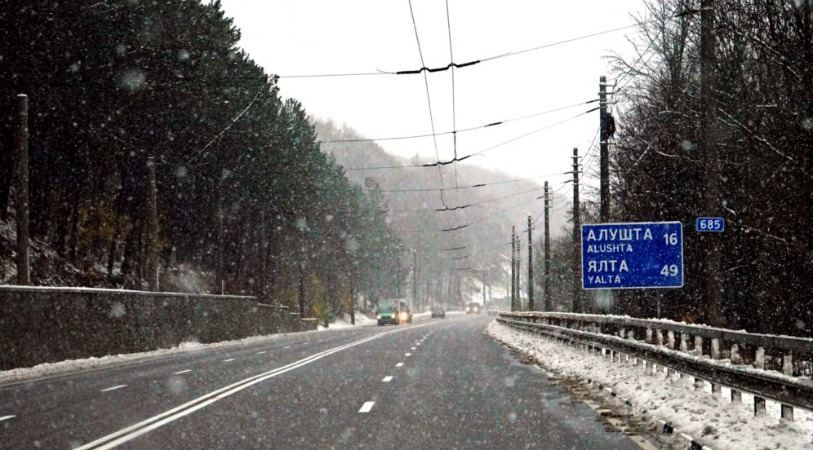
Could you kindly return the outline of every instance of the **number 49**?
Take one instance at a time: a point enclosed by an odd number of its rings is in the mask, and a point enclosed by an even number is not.
[[[678,266],[673,264],[674,265],[664,265],[660,272],[661,276],[673,276],[671,277],[677,276],[679,271]]]

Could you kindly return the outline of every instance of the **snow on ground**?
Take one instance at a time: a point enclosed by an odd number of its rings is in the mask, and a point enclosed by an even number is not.
[[[355,317],[355,325],[351,324],[351,320],[349,314],[344,314],[343,318],[336,319],[334,322],[330,323],[328,328],[325,328],[322,324],[318,325],[318,330],[328,330],[341,329],[362,326],[370,326],[377,325],[377,320],[368,316],[364,313],[356,310]]]
[[[712,395],[708,383],[701,389],[694,390],[692,377],[679,378],[675,375],[668,376],[661,369],[656,375],[647,375],[641,365],[635,366],[630,361],[612,363],[609,359],[543,338],[539,335],[511,328],[495,321],[488,325],[487,332],[494,338],[531,355],[547,369],[562,376],[590,379],[610,388],[619,396],[630,400],[639,413],[672,423],[677,431],[689,435],[715,450],[728,449],[744,450],[783,449],[812,449],[813,413],[795,409],[796,422],[790,423],[780,420],[777,402],[768,401],[768,414],[762,417],[753,417],[753,396],[743,393],[743,403],[730,403],[730,390],[724,388],[720,396]]]
[[[261,336],[256,336],[235,340],[204,344],[196,342],[184,342],[175,347],[144,352],[125,354],[109,355],[101,357],[93,357],[50,363],[44,363],[31,367],[0,371],[0,385],[8,383],[34,379],[46,376],[52,376],[65,374],[83,370],[90,370],[123,365],[148,359],[159,358],[180,353],[186,353],[204,350],[236,348],[275,340],[293,333],[281,333]],[[316,330],[295,333],[312,333]]]

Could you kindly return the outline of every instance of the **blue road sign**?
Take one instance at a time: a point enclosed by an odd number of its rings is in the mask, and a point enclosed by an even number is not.
[[[653,288],[683,288],[683,231],[681,222],[643,222],[633,223],[582,224],[582,240],[581,244],[582,262],[582,289],[630,289]]]
[[[697,217],[696,220],[695,227],[697,232],[717,232],[722,233],[725,229],[725,219],[722,217]]]

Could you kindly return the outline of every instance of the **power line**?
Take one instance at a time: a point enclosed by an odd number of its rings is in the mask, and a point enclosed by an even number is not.
[[[457,63],[451,62],[444,66],[430,68],[421,60],[421,68],[392,71],[388,71],[384,70],[336,73],[298,74],[292,75],[280,75],[277,77],[281,79],[310,78],[326,78],[343,77],[366,76],[381,76],[388,75],[393,76],[423,74],[425,78],[428,73],[434,73],[439,72],[472,66],[477,64],[520,55],[595,37],[613,33],[637,27],[640,25],[637,23],[577,36],[536,46],[515,51],[510,51],[495,55],[483,58],[471,60],[463,63]],[[412,14],[412,6],[410,0],[410,11]]]
[[[561,111],[596,102],[598,99],[585,101],[534,113],[491,122],[484,124],[460,129],[456,129],[435,133],[435,136],[444,136],[454,134],[459,134],[482,129],[498,126],[516,121],[520,121],[539,116]],[[361,138],[339,139],[319,141],[320,144],[350,143],[359,142],[367,142],[415,139],[431,137],[431,133],[406,135],[372,138]]]
[[[438,166],[438,172],[441,186],[444,186],[442,170],[440,167],[440,161],[436,135],[429,85],[428,81],[428,77],[425,72],[423,75],[430,122],[435,153]],[[412,0],[408,0],[410,15],[411,18],[418,51],[422,66],[425,66],[424,59],[420,42],[419,35],[412,5]],[[441,201],[444,207],[448,207],[444,197],[443,191],[440,191],[440,195]]]
[[[363,167],[345,168],[346,171],[371,170],[396,169],[404,168],[433,167],[439,165],[445,165],[460,161],[495,149],[549,129],[597,110],[597,107],[556,122],[547,125],[499,143],[463,157],[447,161],[428,164],[414,164],[400,165],[378,166]]]
[[[542,127],[523,134],[478,151],[466,156],[476,156],[514,142],[525,138],[562,124],[597,110],[597,107],[569,117],[564,119]]]

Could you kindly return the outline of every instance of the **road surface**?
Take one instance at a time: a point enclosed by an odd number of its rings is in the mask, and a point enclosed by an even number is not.
[[[0,387],[0,448],[94,449],[117,448],[147,449],[170,448],[196,449],[211,448],[423,449],[450,448],[639,449],[621,433],[607,431],[592,409],[571,399],[533,366],[521,365],[502,347],[483,333],[490,317],[455,317],[417,322],[409,326],[371,327],[292,334],[259,344],[219,349],[210,349],[145,360],[127,366],[82,372]]]

